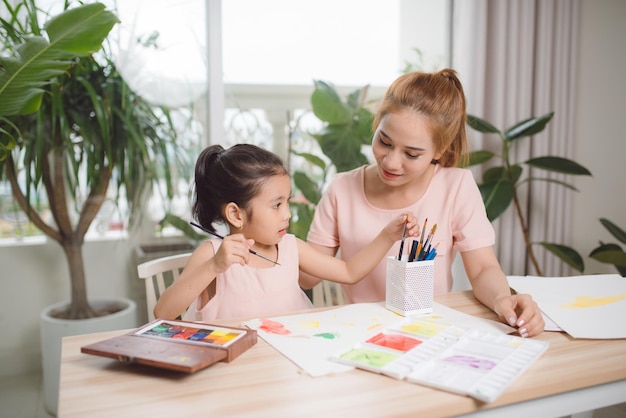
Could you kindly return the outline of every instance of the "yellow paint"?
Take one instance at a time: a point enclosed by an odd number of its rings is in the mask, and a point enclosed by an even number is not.
[[[583,308],[587,308],[603,306],[620,301],[626,299],[626,292],[625,294],[610,296],[601,297],[581,296],[577,297],[574,302],[560,305],[560,307],[565,308],[570,308],[574,309]]]
[[[321,326],[320,325],[319,321],[311,319],[312,320],[306,320],[300,321],[298,325],[302,328],[305,329],[309,329],[318,328]]]

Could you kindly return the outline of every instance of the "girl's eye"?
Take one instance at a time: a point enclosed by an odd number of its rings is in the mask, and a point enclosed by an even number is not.
[[[414,155],[410,153],[406,153],[407,157],[410,159],[417,159],[421,156],[418,154],[419,155]]]
[[[391,147],[391,143],[387,142],[382,136],[379,136],[379,140],[380,144],[386,147]]]

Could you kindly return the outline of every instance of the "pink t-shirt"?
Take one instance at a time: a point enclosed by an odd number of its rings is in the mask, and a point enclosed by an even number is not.
[[[432,241],[433,245],[438,244],[435,262],[435,294],[450,292],[452,285],[451,265],[456,251],[465,252],[493,245],[495,241],[495,232],[489,220],[478,188],[471,172],[466,169],[437,166],[430,184],[422,197],[407,207],[390,210],[374,207],[366,198],[364,188],[364,175],[366,166],[336,175],[318,204],[307,239],[308,242],[328,247],[339,247],[341,259],[348,260],[364,246],[371,242],[391,219],[409,210],[417,217],[420,228],[427,217],[426,236],[433,225],[438,224]],[[383,259],[374,270],[359,283],[352,285],[342,285],[347,303],[385,301],[386,259]],[[398,257],[400,242],[391,247],[388,255]],[[406,240],[404,248],[405,253],[411,248],[411,240]]]
[[[259,317],[280,314],[313,307],[311,302],[298,285],[299,267],[298,249],[295,235],[286,234],[278,244],[279,264],[269,268],[255,268],[234,263],[225,273],[219,274],[216,278],[216,295],[200,310],[196,309],[199,299],[188,309],[183,318],[187,320],[206,321],[229,318],[252,317]],[[221,244],[222,240],[213,239],[209,240],[216,252]]]

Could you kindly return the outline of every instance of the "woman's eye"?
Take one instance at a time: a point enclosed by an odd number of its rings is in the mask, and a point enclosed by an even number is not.
[[[385,141],[382,136],[380,138],[379,136],[379,141],[381,144],[382,145],[386,147],[390,147],[391,145],[391,144]]]

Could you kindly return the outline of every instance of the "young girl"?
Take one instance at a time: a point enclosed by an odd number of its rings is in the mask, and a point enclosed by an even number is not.
[[[495,233],[487,217],[481,195],[470,171],[455,167],[467,150],[465,97],[462,86],[454,71],[446,69],[435,73],[407,73],[396,79],[388,89],[375,115],[372,150],[376,163],[336,175],[318,205],[307,239],[313,247],[329,255],[335,255],[340,248],[342,257],[351,257],[360,246],[370,241],[384,224],[389,212],[412,212],[419,215],[421,222],[428,218],[428,231],[437,223],[433,243],[438,243],[435,261],[435,293],[449,292],[452,287],[451,265],[456,251],[461,253],[466,272],[476,298],[496,313],[504,322],[517,327],[520,336],[532,336],[543,332],[544,321],[536,304],[529,295],[513,295],[494,253]],[[371,273],[356,285],[343,285],[345,297],[349,303],[385,300],[385,263],[380,263]],[[303,273],[300,283],[305,290],[320,281]]]
[[[239,144],[226,150],[219,145],[210,146],[201,153],[196,164],[193,214],[203,228],[215,232],[214,223],[226,223],[232,233],[222,240],[213,238],[199,246],[193,253],[179,279],[162,294],[154,309],[155,318],[174,319],[189,308],[183,319],[203,321],[226,318],[264,316],[313,307],[311,303],[298,284],[299,270],[340,283],[355,283],[369,273],[386,254],[392,245],[402,237],[405,226],[407,236],[415,236],[418,229],[415,218],[411,213],[401,212],[389,213],[386,225],[371,241],[347,261],[317,252],[305,242],[287,233],[291,212],[289,206],[291,191],[291,180],[280,158],[274,154],[253,145]],[[261,258],[249,251],[254,250]]]

